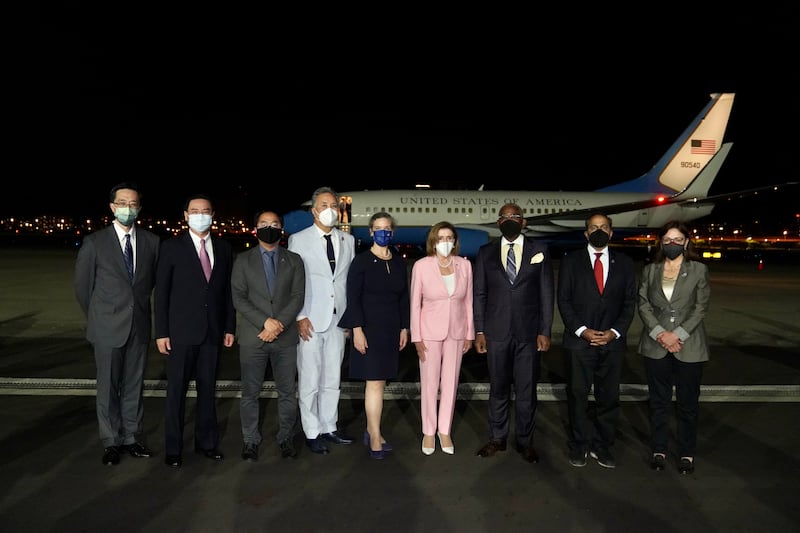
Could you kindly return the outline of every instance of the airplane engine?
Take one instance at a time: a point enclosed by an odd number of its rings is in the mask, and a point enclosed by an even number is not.
[[[477,254],[479,247],[489,242],[489,236],[487,232],[479,230],[459,228],[458,230],[459,244],[459,255],[470,258],[474,258]]]
[[[284,214],[283,219],[284,229],[286,234],[292,234],[302,230],[312,225],[314,221],[313,215],[310,210],[294,210]]]

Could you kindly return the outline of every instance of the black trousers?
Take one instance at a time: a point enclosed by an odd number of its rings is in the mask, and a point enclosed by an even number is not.
[[[177,345],[173,343],[171,353],[167,357],[167,387],[165,407],[165,455],[181,455],[183,448],[183,432],[185,417],[186,396],[190,380],[195,378],[197,397],[194,430],[194,443],[196,449],[208,450],[217,448],[219,437],[216,408],[216,383],[219,355],[221,347],[217,344],[185,345]]]
[[[523,343],[512,339],[505,341],[495,341],[487,340],[487,358],[490,387],[488,406],[489,435],[492,440],[507,440],[509,433],[509,417],[511,398],[511,385],[514,384],[515,404],[515,429],[517,446],[527,447],[533,444],[533,433],[535,425],[535,417],[538,401],[537,390],[540,368],[540,357],[536,342]]]
[[[616,429],[620,413],[620,384],[622,363],[625,351],[619,350],[610,351],[605,347],[589,347],[585,349],[568,351],[567,382],[566,392],[570,433],[569,448],[583,451],[607,449],[614,445]],[[594,386],[594,403],[589,405],[589,392]]]
[[[703,362],[689,363],[682,362],[669,353],[666,356],[660,359],[645,358],[645,367],[648,381],[651,434],[651,448],[653,453],[666,453],[669,437],[669,413],[673,395],[673,385],[675,389],[677,422],[677,457],[694,457],[696,449],[700,388],[704,366]]]

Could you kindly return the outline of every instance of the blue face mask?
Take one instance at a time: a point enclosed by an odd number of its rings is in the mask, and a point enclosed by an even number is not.
[[[373,239],[375,243],[379,246],[388,246],[392,241],[393,232],[390,230],[375,230],[373,233]]]

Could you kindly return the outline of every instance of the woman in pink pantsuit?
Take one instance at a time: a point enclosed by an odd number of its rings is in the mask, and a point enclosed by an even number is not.
[[[472,266],[468,260],[458,256],[459,247],[456,229],[451,223],[443,221],[432,226],[428,234],[426,248],[427,256],[415,262],[412,269],[411,292],[411,339],[415,346],[419,358],[421,393],[422,439],[422,453],[430,456],[435,450],[435,435],[438,434],[442,451],[448,454],[454,454],[454,446],[450,435],[463,354],[469,350],[475,337],[473,318],[473,289]],[[439,400],[437,411],[437,396]]]

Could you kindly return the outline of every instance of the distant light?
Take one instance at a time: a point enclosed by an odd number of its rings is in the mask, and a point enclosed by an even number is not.
[[[660,196],[656,198],[657,203],[662,203],[666,201],[666,197],[664,196]]]
[[[419,183],[415,185],[416,190],[417,189],[430,189],[430,185],[429,184],[425,184]]]

